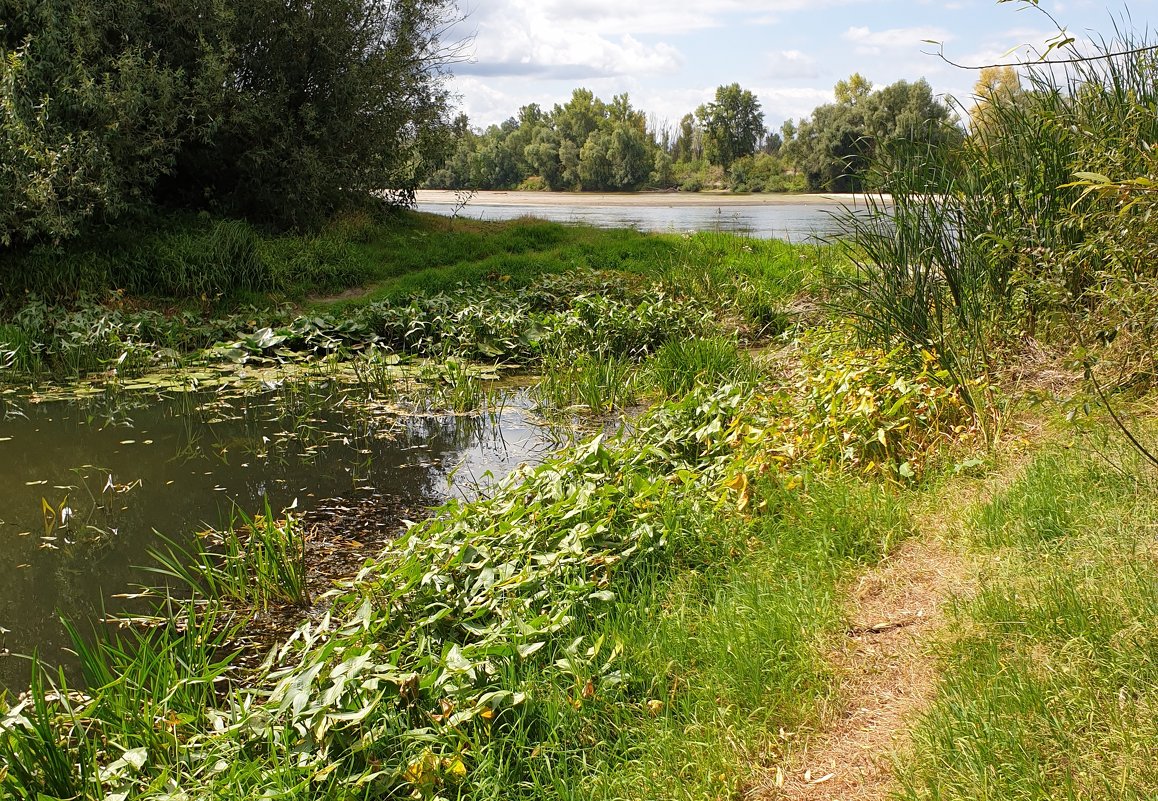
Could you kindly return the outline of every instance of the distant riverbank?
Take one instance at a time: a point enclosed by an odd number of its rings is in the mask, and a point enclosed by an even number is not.
[[[792,205],[823,206],[865,206],[865,194],[738,194],[722,192],[668,192],[600,193],[503,191],[479,191],[470,196],[469,205],[519,207],[517,206],[620,207],[713,207]],[[417,194],[418,204],[455,205],[464,197],[463,193],[446,190],[420,190]]]

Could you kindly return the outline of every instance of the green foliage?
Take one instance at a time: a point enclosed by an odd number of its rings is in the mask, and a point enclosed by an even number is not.
[[[760,372],[749,355],[741,351],[734,338],[715,337],[692,339],[673,339],[661,346],[647,364],[647,383],[667,397],[679,397],[699,386],[717,386],[725,383],[742,386],[755,385]]]
[[[211,530],[201,533],[196,547],[191,551],[171,542],[168,553],[156,552],[152,555],[159,564],[158,572],[184,583],[197,593],[229,602],[243,609],[252,609],[264,612],[276,605],[307,607],[310,603],[308,580],[306,534],[300,521],[290,514],[279,520],[271,513],[267,503],[264,513],[250,517],[238,510],[238,518],[221,531]]]
[[[638,399],[636,374],[632,363],[620,357],[596,355],[584,353],[577,356],[547,357],[541,366],[542,374],[530,393],[542,412],[554,416],[570,414],[579,411],[594,415],[602,415],[624,410],[636,404]]]
[[[188,76],[149,40],[154,36],[136,6],[98,0],[80,3],[70,0],[20,1],[5,4],[4,24],[0,28],[0,246],[10,246],[14,241],[44,239],[57,241],[75,236],[91,217],[112,218],[148,197],[157,177],[172,169],[175,155],[183,140],[180,118],[200,110],[188,95]]]
[[[517,116],[481,132],[470,130],[464,118],[456,129],[454,143],[439,168],[432,173],[425,184],[431,188],[532,189],[607,191],[634,191],[643,188],[683,188],[690,191],[724,185],[724,171],[737,159],[753,159],[762,147],[779,148],[779,139],[768,139],[758,101],[752,93],[734,84],[717,88],[716,99],[685,118],[673,143],[670,132],[649,129],[644,112],[633,108],[627,95],[620,95],[605,103],[587,89],[576,89],[569,102],[545,113],[535,104],[522,108]],[[783,176],[770,174],[780,164],[760,161],[761,174],[730,183],[745,185],[740,191],[782,191],[797,184]],[[697,163],[695,169],[683,165]]]
[[[71,0],[30,3],[17,0],[0,33],[0,243],[67,240],[83,230],[87,222],[114,220],[131,208],[161,202],[285,226],[318,224],[338,208],[370,202],[370,194],[392,189],[407,201],[426,157],[441,156],[447,109],[440,68],[453,53],[439,42],[451,5],[445,0],[347,0],[319,5],[258,0],[239,14],[226,5],[180,0],[159,17],[150,3]]]
[[[862,79],[838,84],[837,93],[843,100],[816,108],[810,118],[785,131],[784,152],[802,172],[810,191],[820,190],[841,192],[858,191],[879,186],[869,168],[879,153],[898,140],[934,147],[950,146],[960,142],[963,133],[954,123],[950,109],[935,98],[928,83],[922,79],[914,83],[900,81],[872,93],[871,85]]]
[[[714,101],[697,109],[696,117],[703,130],[703,142],[704,154],[708,161],[726,168],[739,158],[754,155],[766,134],[760,103],[752,92],[741,88],[738,83],[717,87]]]
[[[1094,54],[1129,53],[1076,62],[1063,69],[1029,68],[1021,90],[991,91],[983,100],[983,120],[959,149],[903,140],[879,151],[876,184],[893,199],[870,216],[849,220],[857,242],[850,255],[860,268],[853,283],[855,308],[873,342],[906,341],[918,348],[932,348],[955,379],[992,369],[997,354],[1017,345],[1021,336],[1082,345],[1086,356],[1099,352],[1143,379],[1154,373],[1153,349],[1155,281],[1152,215],[1154,160],[1147,143],[1158,137],[1158,125],[1151,110],[1158,97],[1153,49],[1129,34],[1093,44]]]
[[[947,375],[936,370],[930,356],[915,365],[900,348],[892,352],[821,348],[805,356],[806,370],[785,395],[773,399],[791,411],[769,426],[754,426],[745,436],[756,449],[751,463],[758,473],[771,468],[789,474],[804,466],[822,465],[906,483],[919,481],[948,446],[964,444],[978,436],[977,418],[958,390],[945,387]]]

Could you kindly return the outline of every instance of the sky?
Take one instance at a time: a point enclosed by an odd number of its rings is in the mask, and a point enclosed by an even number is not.
[[[834,83],[858,71],[879,88],[899,80],[928,79],[935,93],[968,100],[978,72],[953,67],[936,56],[940,47],[952,61],[971,66],[1011,60],[1012,48],[1043,45],[1057,32],[1048,18],[1025,2],[988,0],[552,0],[458,0],[465,19],[448,32],[451,39],[466,40],[465,61],[454,65],[449,88],[475,128],[503,122],[526,104],[537,103],[546,110],[569,99],[573,88],[586,87],[605,100],[627,91],[634,106],[650,114],[653,125],[675,126],[683,115],[713,98],[717,86],[736,82],[759,97],[768,127],[776,131],[784,120],[807,117],[817,105],[832,101]],[[1092,34],[1109,35],[1125,7],[1086,0],[1040,1],[1041,6],[1081,40]],[[1142,30],[1158,10],[1158,0],[1133,0],[1133,25]]]

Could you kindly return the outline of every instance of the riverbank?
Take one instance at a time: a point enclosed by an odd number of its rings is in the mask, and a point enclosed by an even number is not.
[[[980,799],[996,784],[1002,798],[1046,799],[1058,785],[1080,788],[1075,797],[1151,797],[1158,789],[1148,756],[1158,739],[1147,713],[1158,701],[1152,663],[1158,572],[1144,536],[1158,520],[1155,481],[1145,462],[1100,418],[1064,419],[1077,379],[1059,385],[1063,397],[1015,381],[959,384],[925,351],[875,349],[820,301],[841,301],[837,251],[717,234],[662,236],[524,221],[493,223],[404,215],[405,224],[351,241],[377,273],[356,297],[235,311],[212,348],[177,352],[178,373],[199,358],[216,360],[292,396],[291,366],[304,365],[307,384],[343,372],[378,420],[387,406],[413,403],[469,415],[485,395],[479,373],[523,372],[541,414],[595,422],[589,434],[472,498],[445,502],[364,559],[346,580],[311,584],[296,518],[263,511],[167,562],[195,588],[194,599],[162,598],[150,625],[75,640],[84,686],[70,689],[49,664],[34,673],[30,694],[0,702],[0,792],[22,797],[243,799],[253,797],[570,801],[579,787],[585,799],[741,799],[882,797]],[[88,372],[93,385],[137,393],[129,377],[155,367],[141,355],[159,350],[133,323],[149,299],[117,297],[108,349],[141,343]],[[297,628],[252,659],[246,624],[274,618]],[[418,375],[421,400],[397,391],[401,374]],[[600,425],[630,413],[629,427]],[[1057,366],[1025,360],[1038,374]],[[289,414],[312,432],[310,416]]]

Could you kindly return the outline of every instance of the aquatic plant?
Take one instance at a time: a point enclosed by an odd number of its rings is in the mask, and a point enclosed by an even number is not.
[[[222,599],[246,609],[265,610],[271,606],[285,604],[302,607],[310,605],[306,534],[299,519],[287,511],[281,519],[271,512],[267,499],[264,512],[251,517],[239,509],[234,509],[236,517],[224,529],[201,532],[193,548],[185,548],[169,538],[167,551],[150,551],[158,566],[154,570],[160,574],[179,581],[194,591],[206,597]]]

